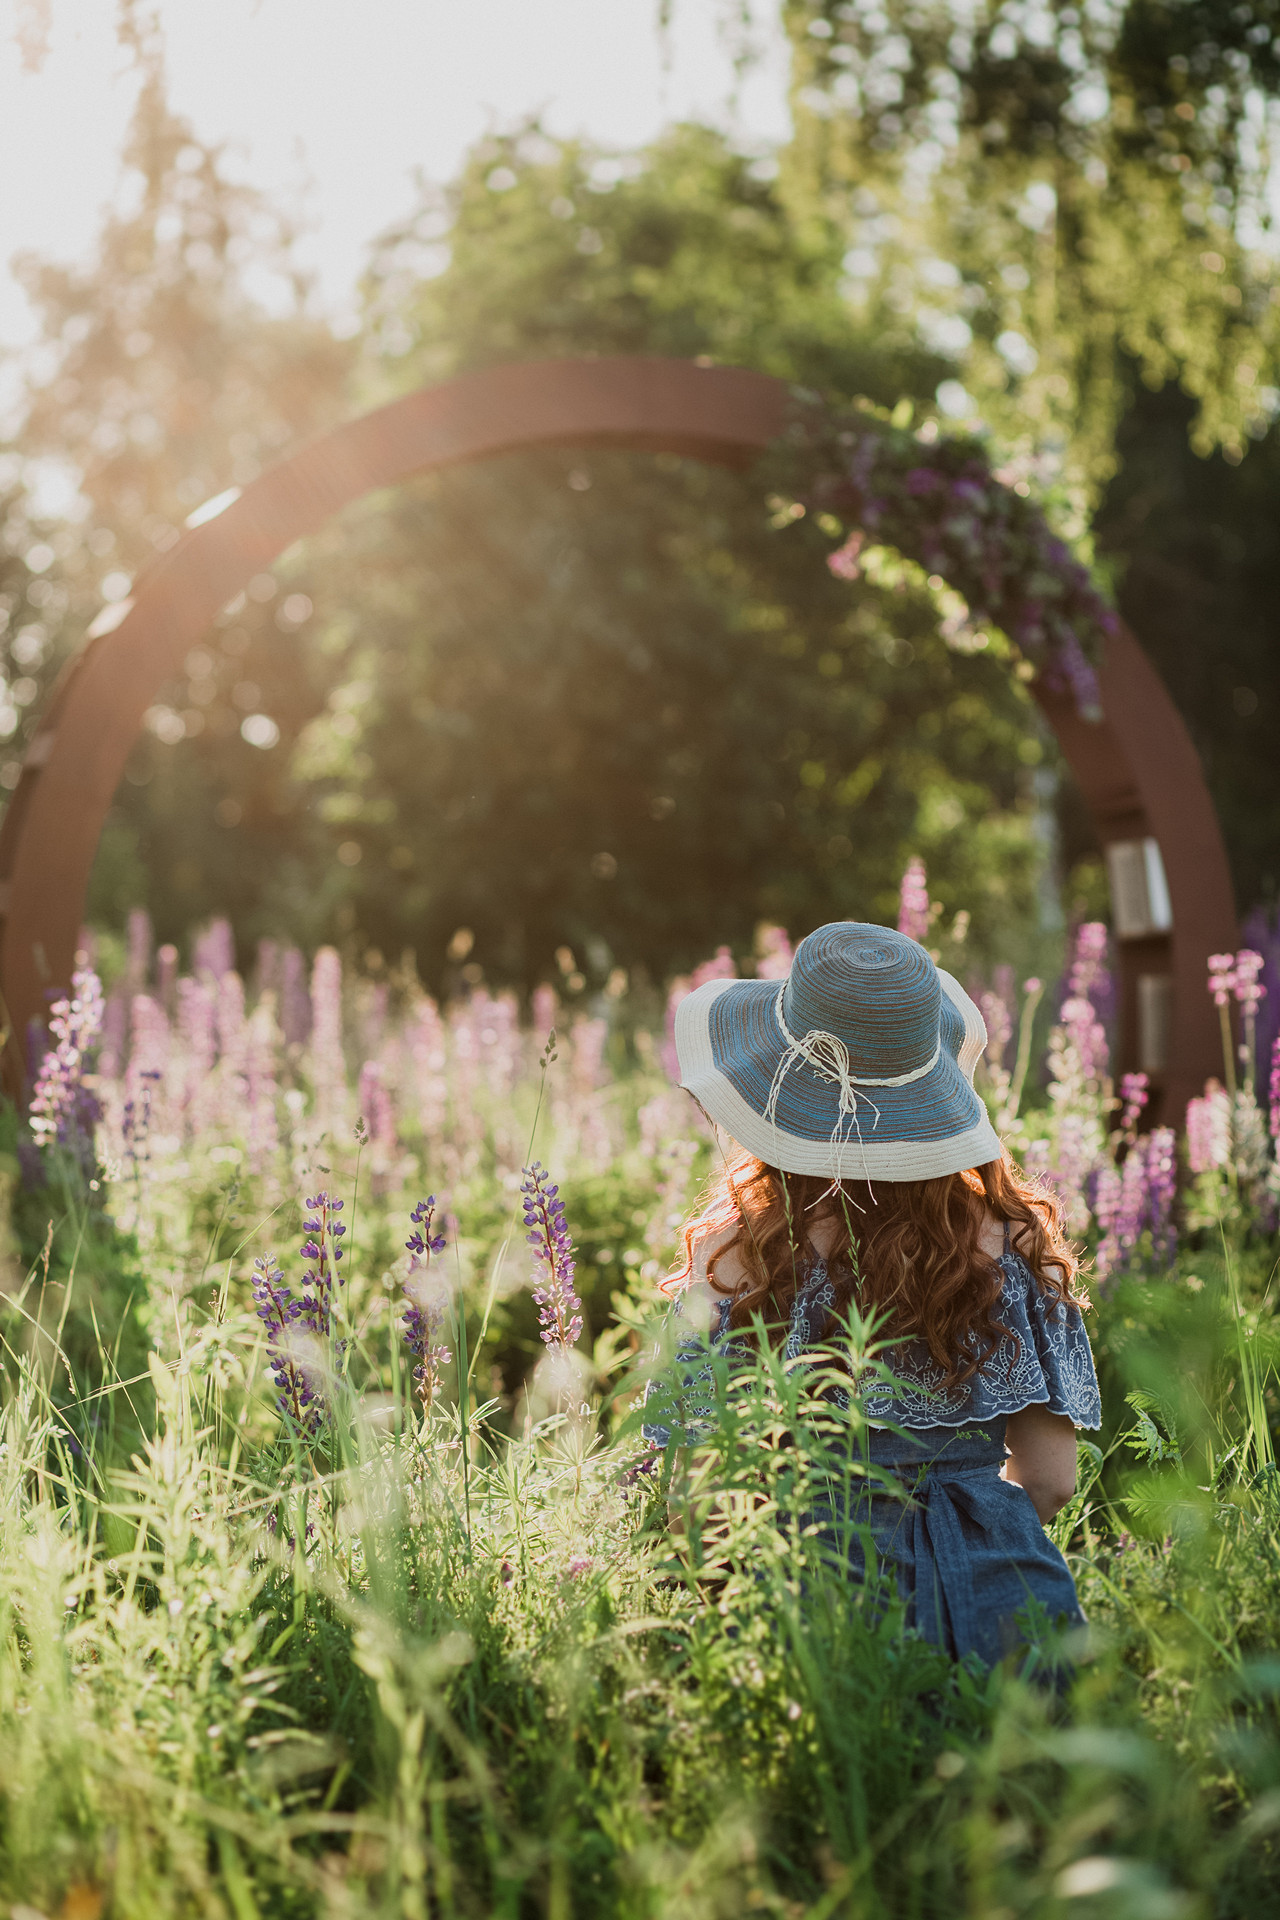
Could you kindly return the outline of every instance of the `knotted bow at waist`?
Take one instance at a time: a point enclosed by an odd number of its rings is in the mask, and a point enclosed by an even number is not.
[[[975,1575],[975,1551],[990,1550],[991,1525],[999,1521],[1003,1487],[997,1465],[949,1467],[940,1463],[928,1470],[914,1488],[901,1519],[914,1568],[915,1624],[925,1638],[958,1654],[987,1638],[979,1621]],[[960,1517],[962,1512],[987,1540],[976,1542],[966,1535]]]
[[[947,1435],[948,1458],[931,1451],[929,1442],[942,1439],[937,1429],[904,1455],[903,1438],[885,1431],[872,1434],[871,1459],[900,1483],[903,1497],[869,1489],[864,1479],[850,1479],[818,1518],[828,1549],[847,1556],[851,1571],[864,1572],[863,1530],[870,1531],[878,1558],[894,1567],[899,1591],[908,1604],[908,1621],[924,1637],[958,1657],[975,1650],[987,1661],[997,1661],[1018,1639],[1017,1616],[1032,1601],[1044,1607],[1050,1618],[1082,1619],[1070,1572],[1055,1545],[1048,1539],[1024,1490],[1003,1479],[1003,1420],[998,1426]]]

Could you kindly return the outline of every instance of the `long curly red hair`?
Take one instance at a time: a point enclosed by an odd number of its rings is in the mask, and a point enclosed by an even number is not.
[[[1065,1236],[1057,1204],[1005,1156],[967,1172],[925,1180],[869,1183],[787,1173],[744,1153],[713,1179],[700,1212],[684,1227],[684,1263],[663,1282],[663,1291],[674,1293],[693,1278],[698,1250],[707,1239],[726,1235],[706,1261],[711,1287],[730,1298],[730,1327],[747,1329],[759,1314],[775,1343],[784,1339],[807,1247],[807,1225],[825,1199],[837,1218],[837,1232],[826,1261],[837,1291],[837,1311],[854,1300],[862,1314],[877,1313],[881,1339],[920,1338],[943,1373],[942,1388],[969,1380],[1007,1331],[996,1315],[1003,1279],[997,1263],[979,1244],[989,1216],[1010,1224],[1012,1246],[1022,1255],[1043,1291],[1054,1300],[1089,1304],[1077,1288],[1078,1262]],[[721,1283],[715,1269],[733,1249],[746,1273],[736,1285]]]

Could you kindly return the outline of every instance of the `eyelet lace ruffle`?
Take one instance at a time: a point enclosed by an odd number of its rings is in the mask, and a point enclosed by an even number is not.
[[[1077,1428],[1096,1429],[1101,1425],[1100,1397],[1091,1349],[1079,1308],[1048,1298],[1024,1260],[1012,1250],[1000,1258],[1004,1284],[997,1316],[1008,1330],[970,1381],[942,1390],[942,1371],[921,1340],[889,1347],[882,1358],[893,1379],[870,1382],[861,1396],[867,1419],[910,1430],[986,1423],[1039,1405],[1070,1418]],[[693,1335],[677,1340],[672,1380],[664,1391],[664,1399],[675,1386],[685,1442],[693,1441],[712,1419],[715,1383],[705,1340]],[[824,1260],[815,1257],[794,1300],[784,1354],[793,1360],[826,1336],[837,1293]],[[731,1354],[734,1342],[728,1327],[729,1301],[720,1302],[709,1346],[715,1351]],[[654,1423],[643,1426],[644,1437],[662,1448],[671,1443],[672,1427]]]

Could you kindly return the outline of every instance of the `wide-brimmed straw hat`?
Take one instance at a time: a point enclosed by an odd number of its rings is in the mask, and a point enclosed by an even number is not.
[[[687,996],[676,1010],[675,1038],[682,1083],[712,1119],[752,1154],[784,1171],[847,1179],[902,1181],[939,1177],[998,1159],[1003,1148],[971,1081],[988,1038],[982,1015],[964,990],[914,939],[879,925],[845,920],[824,926],[801,941],[786,980],[710,980]]]

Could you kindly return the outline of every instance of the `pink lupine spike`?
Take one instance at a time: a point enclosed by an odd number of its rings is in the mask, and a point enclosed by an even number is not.
[[[928,892],[925,862],[917,856],[912,856],[901,878],[898,923],[898,931],[923,944],[927,941],[934,915]]]
[[[274,1160],[279,1148],[279,1123],[277,1106],[279,1036],[271,995],[260,1000],[247,1026],[244,1054],[247,1102],[246,1143],[251,1165],[260,1173]]]
[[[234,938],[230,922],[222,915],[212,920],[197,936],[193,957],[193,970],[198,976],[211,975],[214,980],[219,980],[235,966]]]
[[[286,1044],[292,1047],[300,1047],[306,1044],[312,1029],[312,1006],[307,984],[305,958],[295,946],[286,949],[281,959],[280,1022]]]
[[[347,1123],[347,1077],[343,1041],[342,962],[333,947],[323,947],[317,953],[313,964],[311,993],[313,1022],[310,1051],[310,1065],[317,1117],[323,1126],[336,1135],[345,1131]]]
[[[126,970],[127,983],[133,992],[139,992],[146,988],[150,974],[153,934],[151,917],[145,908],[135,908],[128,914],[126,940],[127,951]]]

